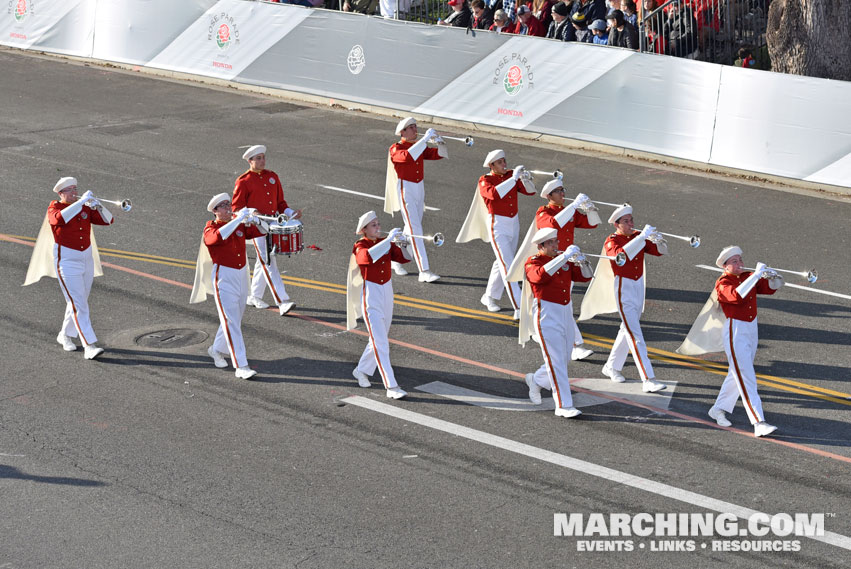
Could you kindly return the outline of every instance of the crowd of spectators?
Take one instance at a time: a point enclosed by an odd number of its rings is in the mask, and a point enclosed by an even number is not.
[[[328,7],[339,6],[342,10],[392,18],[415,19],[440,25],[513,34],[544,37],[562,41],[606,45],[686,58],[715,60],[719,38],[724,39],[725,30],[738,29],[747,18],[764,17],[771,0],[640,0],[641,11],[635,0],[474,0],[448,0],[440,14],[435,14],[435,0],[266,0],[308,6],[324,5]],[[754,58],[742,58],[737,49],[746,42],[740,41],[730,49],[728,63],[738,54],[738,62],[746,61],[746,67],[761,67]],[[754,26],[754,41],[765,31]]]

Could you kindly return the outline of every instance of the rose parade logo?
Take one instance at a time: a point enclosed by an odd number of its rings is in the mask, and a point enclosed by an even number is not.
[[[503,82],[503,87],[506,93],[510,96],[515,96],[519,93],[523,86],[523,76],[521,68],[515,65],[509,68],[504,77]]]
[[[240,44],[239,31],[233,17],[223,12],[212,17],[208,27],[208,40],[215,40],[216,44],[220,50],[224,51],[234,44]]]
[[[9,13],[14,14],[15,19],[19,22],[23,21],[27,16],[33,12],[33,4],[32,0],[28,4],[27,0],[9,0]]]
[[[361,45],[354,45],[347,56],[347,65],[350,72],[356,75],[360,73],[365,68],[365,53]]]

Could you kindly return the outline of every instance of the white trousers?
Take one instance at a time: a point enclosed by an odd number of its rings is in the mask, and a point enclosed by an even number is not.
[[[551,390],[557,408],[564,408],[573,407],[573,403],[570,388],[568,370],[574,338],[573,333],[574,326],[572,308],[570,304],[564,305],[536,299],[533,309],[533,320],[536,332],[535,339],[540,345],[544,361],[543,365],[535,372],[535,381],[540,387]]]
[[[655,378],[654,372],[647,352],[647,348],[640,325],[640,318],[644,300],[644,277],[634,280],[615,276],[614,281],[614,290],[616,302],[622,322],[608,359],[606,365],[618,371],[622,370],[628,353],[632,353],[642,381]]]
[[[215,300],[220,322],[213,344],[213,349],[219,352],[230,354],[233,368],[248,366],[244,341],[241,330],[241,321],[246,307],[247,291],[247,265],[240,270],[214,264],[212,270],[212,279]]]
[[[269,266],[262,262],[261,250],[265,255],[266,247],[266,236],[262,236],[252,239],[257,255],[257,260],[255,264],[253,277],[251,283],[251,296],[262,299],[267,283],[272,293],[276,306],[290,299],[287,293],[278,268],[276,262],[276,256],[271,254]]]
[[[81,251],[64,247],[54,243],[54,261],[59,284],[66,301],[66,308],[61,332],[70,337],[79,337],[84,347],[98,342],[91,324],[88,300],[94,277],[94,265],[91,248]]]
[[[758,333],[757,318],[750,322],[729,318],[724,323],[723,334],[725,350],[728,362],[728,372],[722,384],[715,406],[728,413],[732,412],[739,397],[741,397],[751,425],[764,420],[762,405],[757,389],[757,381],[753,364],[757,349],[758,341]]]
[[[408,181],[399,180],[397,186],[400,196],[401,209],[404,221],[404,233],[411,235],[424,235],[422,221],[424,210],[424,185],[422,181],[416,183]],[[420,238],[411,238],[407,247],[408,257],[414,260],[420,272],[429,271],[429,264],[424,241]]]
[[[520,285],[516,282],[508,283],[506,278],[508,265],[513,261],[517,249],[519,236],[519,216],[509,217],[489,215],[491,240],[491,244],[496,258],[492,266],[487,285],[486,294],[497,301],[502,297],[503,292],[507,289],[512,306],[516,311],[520,306]]]
[[[365,323],[369,337],[369,341],[357,365],[358,370],[370,377],[378,367],[385,389],[389,389],[398,386],[390,361],[388,336],[393,314],[393,295],[392,280],[381,285],[370,281],[364,281],[362,296],[361,300]]]

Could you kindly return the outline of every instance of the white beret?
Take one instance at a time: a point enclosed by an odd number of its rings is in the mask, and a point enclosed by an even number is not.
[[[254,145],[247,149],[243,155],[243,159],[247,160],[259,154],[266,154],[266,147],[263,145]]]
[[[554,228],[541,228],[535,232],[532,240],[534,244],[539,244],[543,242],[557,237],[558,231]]]
[[[550,193],[551,193],[558,188],[563,188],[563,180],[560,178],[554,178],[545,184],[540,195],[543,199],[548,199]]]
[[[633,213],[633,209],[631,205],[626,204],[616,209],[611,215],[608,220],[608,223],[612,224],[625,215]]]
[[[484,163],[483,162],[483,167],[488,167],[494,162],[502,158],[505,158],[505,154],[503,150],[498,149],[490,152],[487,156]]]
[[[209,202],[207,208],[209,212],[213,213],[214,208],[220,204],[225,201],[230,201],[230,195],[227,193],[220,193],[212,198]]]
[[[723,249],[716,260],[716,265],[720,268],[724,268],[724,264],[732,257],[736,255],[742,255],[742,250],[737,246],[729,246]]]
[[[355,233],[358,234],[362,231],[364,227],[378,217],[374,211],[369,211],[360,216]]]
[[[416,120],[412,117],[408,117],[401,120],[397,125],[395,132],[396,135],[401,135],[402,130],[412,125],[416,124]]]
[[[63,190],[73,186],[76,187],[78,184],[76,178],[72,177],[61,177],[55,185],[53,189],[54,193],[58,193]]]

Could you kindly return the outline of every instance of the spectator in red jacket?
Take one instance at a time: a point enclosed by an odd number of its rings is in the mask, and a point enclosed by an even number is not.
[[[518,21],[514,30],[514,34],[542,37],[546,37],[546,30],[540,21],[531,13],[531,10],[526,4],[517,9]]]
[[[513,34],[514,32],[514,24],[509,20],[505,11],[499,8],[494,14],[494,23],[489,27],[489,31]]]

